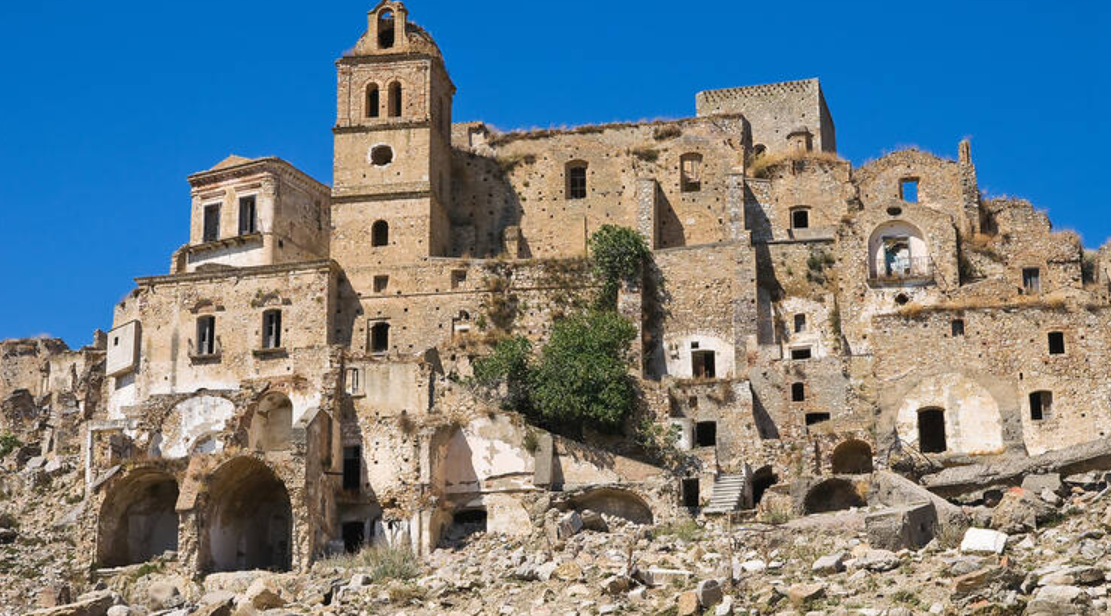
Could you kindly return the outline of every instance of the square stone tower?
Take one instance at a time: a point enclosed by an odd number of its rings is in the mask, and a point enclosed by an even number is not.
[[[450,153],[451,113],[454,88],[433,38],[408,19],[408,11],[400,1],[384,0],[368,13],[368,28],[354,48],[337,61],[337,122],[335,127],[332,256],[346,270],[357,290],[360,286],[360,271],[376,266],[404,263],[447,254],[451,235],[447,212],[451,192]]]

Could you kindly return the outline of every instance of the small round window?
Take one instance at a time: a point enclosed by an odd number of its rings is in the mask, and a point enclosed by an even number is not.
[[[392,162],[394,154],[392,148],[387,145],[379,145],[373,147],[370,154],[371,163],[376,166],[387,166]]]

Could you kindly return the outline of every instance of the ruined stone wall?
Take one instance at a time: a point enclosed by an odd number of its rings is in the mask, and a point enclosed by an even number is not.
[[[653,176],[659,185],[656,235],[659,248],[712,243],[725,240],[727,175],[740,162],[745,123],[739,116],[721,118],[579,128],[575,130],[493,135],[489,145],[470,152],[457,150],[452,164],[453,200],[449,214],[453,227],[453,248],[459,255],[494,256],[504,252],[503,237],[509,227],[519,228],[522,238],[513,257],[564,257],[585,255],[587,237],[605,223],[637,228],[636,179]],[[587,164],[586,198],[568,198],[568,164]],[[697,157],[697,188],[681,181],[682,157]]]
[[[856,194],[856,189],[850,181],[851,164],[845,161],[814,157],[801,157],[781,161],[761,171],[761,179],[747,181],[755,185],[749,192],[751,200],[746,209],[746,227],[762,240],[809,239],[832,237],[834,230],[846,213]],[[807,211],[808,224],[807,228],[796,228],[792,221],[792,213],[799,210]]]
[[[999,290],[1007,296],[1049,294],[1065,290],[1082,288],[1084,284],[1082,269],[1083,248],[1079,238],[1074,232],[1053,232],[1051,222],[1046,214],[1037,210],[1026,200],[994,199],[984,203],[984,217],[987,222],[983,231],[962,241],[962,254],[969,260],[968,272],[974,280],[986,279],[1001,282]],[[1036,268],[1039,280],[1037,292],[1024,289],[1023,269]]]
[[[793,131],[804,127],[810,132],[813,151],[836,152],[835,133],[831,115],[827,107],[817,78],[752,86],[703,91],[696,95],[697,116],[708,116],[731,113],[743,114],[752,125],[751,146],[763,145],[770,153],[785,152],[790,146],[788,138]]]
[[[245,273],[234,271],[139,279],[139,289],[117,306],[114,320],[118,326],[137,319],[143,326],[137,370],[110,378],[110,413],[115,417],[126,406],[135,404],[152,395],[194,391],[200,388],[235,389],[245,380],[274,377],[296,377],[317,384],[329,364],[328,347],[333,322],[335,273],[328,261],[291,266],[274,266]],[[282,341],[279,349],[264,349],[262,340],[263,312],[280,309],[282,317]],[[202,316],[216,317],[217,354],[203,355],[197,343],[197,319]],[[307,391],[304,399],[294,401],[296,416],[312,405],[321,396]]]
[[[715,372],[717,379],[741,376],[735,366],[744,363],[743,348],[745,338],[750,332],[751,319],[737,316],[754,314],[754,258],[750,249],[742,243],[723,243],[711,246],[654,251],[646,293],[648,374],[654,378],[666,375],[688,378],[692,376],[692,352],[711,350],[715,352]],[[738,358],[738,343],[742,351]]]
[[[1023,447],[1032,455],[1105,436],[1110,414],[1107,359],[1109,341],[1106,309],[1024,307],[1020,309],[952,309],[878,317],[874,339],[876,360],[875,367],[883,429],[912,444],[917,441],[916,413],[923,408],[944,408],[953,451],[967,453],[994,451],[1006,446]],[[1052,405],[1040,420],[1031,418],[1029,393],[1043,390],[1052,391]],[[1060,332],[1064,335],[1065,353],[1057,355],[1049,353],[1048,333]],[[953,319],[962,319],[964,335],[953,336]]]
[[[913,180],[917,182],[917,204],[948,215],[961,230],[968,230],[973,223],[968,218],[965,208],[966,187],[962,180],[961,168],[958,162],[944,159],[916,149],[907,149],[894,152],[853,170],[852,179],[859,188],[859,197],[865,209],[883,209],[903,207],[910,195],[903,195],[903,180]]]

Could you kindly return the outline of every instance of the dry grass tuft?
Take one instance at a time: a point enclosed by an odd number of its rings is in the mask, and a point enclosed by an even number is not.
[[[750,177],[759,178],[765,178],[775,166],[788,162],[814,161],[837,162],[846,162],[834,153],[818,151],[792,151],[779,153],[758,155],[749,159],[746,166],[747,173]]]

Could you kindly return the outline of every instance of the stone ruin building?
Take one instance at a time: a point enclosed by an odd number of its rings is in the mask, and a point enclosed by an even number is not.
[[[1011,455],[1038,456],[1104,438],[1111,425],[1111,310],[1108,299],[1111,248],[1086,253],[1075,233],[1053,231],[1049,219],[1024,200],[983,198],[968,141],[958,144],[955,160],[908,148],[856,167],[838,157],[833,119],[817,79],[700,92],[694,118],[506,133],[480,122],[452,123],[453,85],[442,53],[401,2],[385,0],[369,13],[367,32],[338,60],[333,185],[316,180],[278,157],[230,157],[190,177],[190,240],[171,255],[168,273],[137,278],[134,290],[115,306],[111,330],[73,351],[56,339],[5,341],[0,366],[3,430],[40,445],[43,456],[80,452],[86,499],[73,510],[83,558],[103,568],[138,563],[172,549],[183,566],[198,572],[259,568],[303,569],[323,555],[374,541],[399,542],[425,554],[458,524],[512,534],[528,532],[531,508],[544,498],[646,522],[759,507],[771,495],[791,495],[802,512],[822,511],[866,502],[873,470],[939,468]],[[620,289],[619,310],[638,327],[633,369],[647,411],[661,425],[677,425],[688,463],[673,469],[646,462],[628,442],[600,437],[574,440],[531,427],[516,413],[500,411],[464,384],[485,332],[496,327],[542,341],[570,295],[591,290],[586,239],[605,223],[633,228],[652,248],[641,282]],[[968,487],[956,480],[932,486],[957,493]]]

